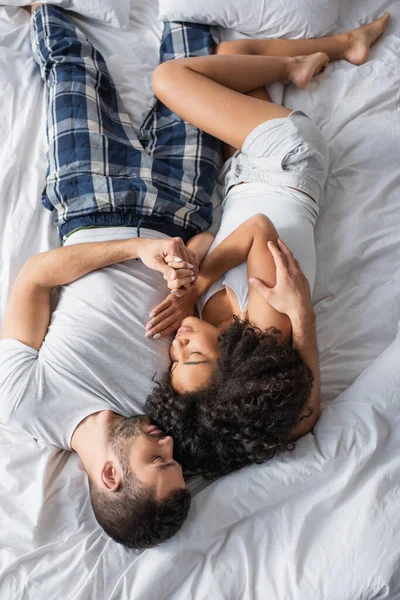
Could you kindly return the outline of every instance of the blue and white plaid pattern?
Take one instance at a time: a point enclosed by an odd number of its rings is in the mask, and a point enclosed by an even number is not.
[[[146,227],[188,240],[193,235],[209,227],[212,219],[212,204],[210,200],[217,174],[221,145],[216,139],[185,122],[154,97],[138,136],[129,120],[102,56],[60,9],[45,4],[35,10],[32,20],[32,48],[48,93],[48,170],[42,202],[47,209],[57,211],[56,223],[61,237],[79,227],[96,226],[129,226]],[[180,57],[207,55],[214,51],[214,42],[208,26],[166,22],[160,50],[160,62]]]

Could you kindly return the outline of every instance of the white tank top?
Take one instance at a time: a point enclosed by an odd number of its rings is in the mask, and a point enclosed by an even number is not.
[[[279,235],[292,251],[298,260],[303,271],[308,279],[312,291],[314,286],[316,261],[315,257],[314,228],[319,212],[317,204],[303,193],[287,187],[277,186],[261,183],[247,183],[233,187],[230,191],[222,204],[222,216],[220,228],[213,243],[209,249],[209,253],[237,228],[248,219],[256,214],[261,213],[270,218],[277,230]],[[232,290],[236,297],[238,302],[240,313],[245,313],[248,303],[248,288],[247,263],[243,263],[224,274],[197,302],[197,308],[201,319],[204,307],[209,299],[218,292],[228,287]]]

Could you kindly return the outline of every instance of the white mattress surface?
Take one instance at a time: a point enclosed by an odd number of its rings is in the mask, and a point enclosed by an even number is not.
[[[85,474],[80,470],[78,457],[32,441],[0,426],[0,600],[243,600],[370,600],[400,597],[400,337],[394,342],[400,317],[400,9],[398,0],[341,0],[341,29],[357,26],[390,9],[393,15],[388,31],[372,53],[368,63],[358,68],[342,61],[331,65],[304,91],[286,88],[283,95],[284,105],[305,111],[321,128],[328,141],[331,154],[330,177],[316,230],[318,264],[314,298],[317,313],[324,411],[314,433],[300,440],[293,452],[218,480],[196,494],[188,520],[179,534],[159,548],[139,553],[125,550],[107,538],[95,524],[90,505]],[[0,282],[0,317],[4,312],[10,289],[21,266],[30,255],[59,245],[51,214],[40,206],[45,170],[45,100],[43,86],[30,54],[27,12],[0,6]],[[132,0],[131,28],[124,32],[77,18],[77,22],[103,53],[134,124],[138,126],[151,96],[150,73],[157,63],[161,30],[155,0]],[[276,87],[272,94],[277,98],[283,89]]]

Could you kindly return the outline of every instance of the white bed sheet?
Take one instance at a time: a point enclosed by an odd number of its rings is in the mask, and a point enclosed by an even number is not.
[[[94,523],[84,474],[79,470],[77,457],[36,443],[21,435],[0,427],[0,523],[0,599],[71,600],[156,600],[239,600],[367,600],[400,597],[400,455],[400,339],[374,361],[394,339],[400,315],[400,6],[396,0],[341,0],[341,28],[362,24],[388,8],[394,15],[386,36],[372,53],[369,63],[358,68],[343,62],[332,65],[304,91],[285,89],[284,104],[305,110],[321,127],[331,147],[331,174],[316,232],[318,267],[314,296],[317,311],[323,395],[325,408],[314,434],[301,439],[295,451],[260,466],[250,467],[211,484],[196,495],[188,521],[177,536],[159,548],[141,553],[128,551],[109,540]],[[44,91],[30,55],[25,12],[0,7],[0,209],[0,315],[4,312],[10,288],[22,264],[32,254],[56,246],[58,241],[48,213],[39,202],[45,169]],[[79,18],[79,24],[103,52],[134,123],[138,125],[151,95],[150,72],[157,63],[161,26],[156,20],[156,1],[133,1],[131,30],[117,31]]]

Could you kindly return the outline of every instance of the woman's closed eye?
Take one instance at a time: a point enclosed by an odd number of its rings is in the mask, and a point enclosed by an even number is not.
[[[177,360],[173,360],[171,364],[170,370],[171,374],[175,369],[179,361]],[[198,355],[203,356],[205,355],[201,352],[197,351],[191,351],[187,358],[189,359],[192,355]],[[185,364],[188,364],[186,361]]]

